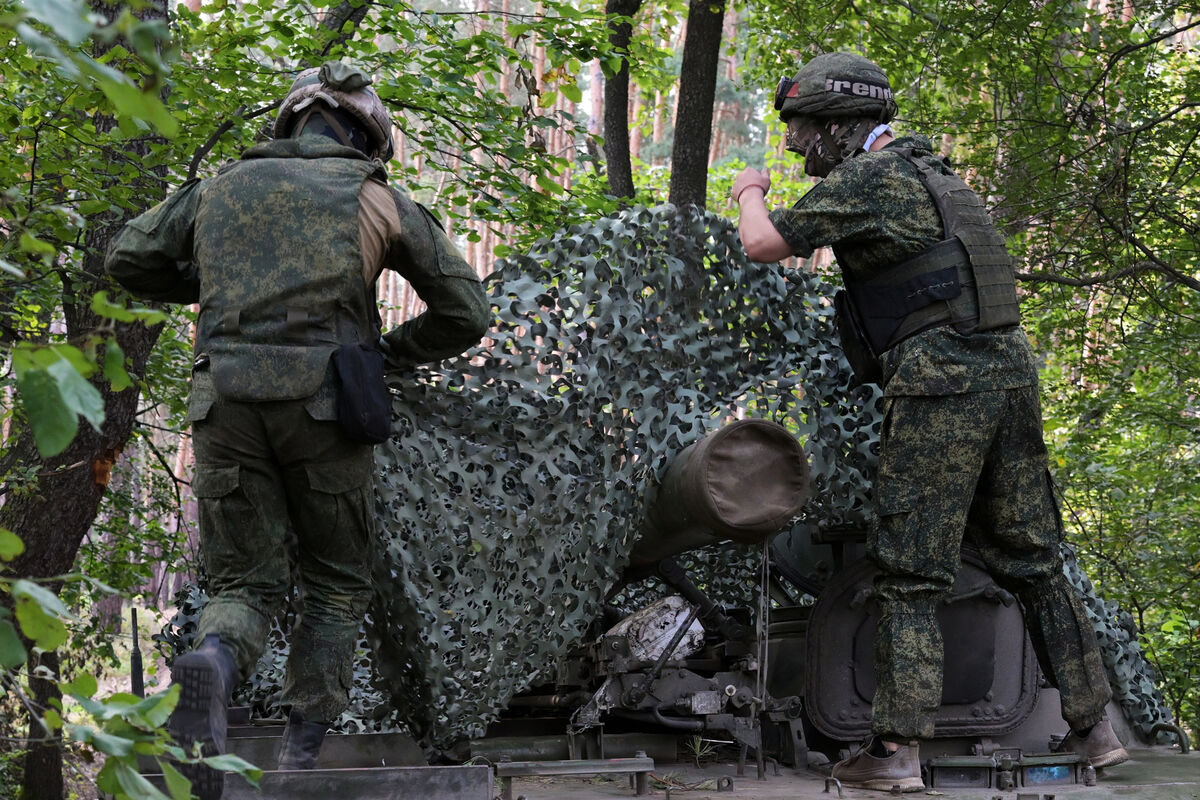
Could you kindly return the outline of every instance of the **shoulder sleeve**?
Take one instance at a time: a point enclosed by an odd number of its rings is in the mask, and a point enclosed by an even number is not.
[[[881,170],[879,160],[866,154],[843,162],[791,207],[772,211],[770,217],[780,234],[793,248],[798,256],[807,257],[817,248],[837,245],[873,235],[890,212],[887,194],[880,191]]]
[[[393,367],[402,367],[408,364],[437,361],[459,354],[479,341],[490,323],[492,311],[476,271],[467,263],[431,212],[404,194],[393,189],[392,193],[400,223],[398,230],[388,243],[385,265],[401,274],[410,284],[427,306],[423,313],[388,332],[383,336]]]
[[[106,271],[119,283],[133,294],[146,299],[182,303],[198,302],[199,296],[199,274],[192,260],[194,225],[203,182],[198,179],[188,182],[162,202],[127,223],[111,242],[105,260]]]

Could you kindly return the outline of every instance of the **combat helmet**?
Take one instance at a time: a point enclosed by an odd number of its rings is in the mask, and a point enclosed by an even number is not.
[[[854,53],[836,52],[818,55],[806,63],[793,78],[782,78],[776,90],[774,105],[784,122],[795,116],[815,118],[870,118],[879,123],[889,122],[895,115],[897,109],[888,78],[881,68],[871,61]]]
[[[852,53],[837,52],[819,55],[805,64],[793,78],[782,78],[776,90],[774,106],[788,127],[785,142],[786,149],[804,156],[806,174],[825,178],[836,166],[861,149],[875,126],[889,122],[896,114],[896,104],[886,75],[877,65],[865,58]]]
[[[281,104],[273,131],[275,138],[286,138],[308,115],[320,114],[345,144],[354,146],[339,119],[346,114],[365,131],[370,140],[369,153],[387,163],[394,154],[391,121],[378,95],[370,86],[371,78],[362,71],[338,61],[328,61],[318,68],[306,69],[298,75]],[[330,109],[335,112],[326,116],[323,112]]]

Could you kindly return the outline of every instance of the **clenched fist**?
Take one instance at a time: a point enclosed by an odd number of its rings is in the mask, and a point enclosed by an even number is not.
[[[730,194],[735,202],[740,204],[740,197],[743,191],[751,187],[759,187],[765,196],[770,187],[770,178],[768,173],[748,166],[736,177]]]

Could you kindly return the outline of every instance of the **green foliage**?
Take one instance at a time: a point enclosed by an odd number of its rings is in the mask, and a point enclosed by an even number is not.
[[[104,758],[104,764],[96,777],[97,787],[118,800],[184,800],[190,797],[190,782],[177,772],[175,763],[201,761],[213,768],[236,772],[256,786],[262,770],[235,756],[200,757],[184,751],[170,741],[163,727],[178,702],[179,687],[143,698],[121,693],[99,699],[97,678],[85,672],[68,681],[58,675],[42,674],[40,678],[57,682],[63,696],[71,698],[85,716],[85,721],[78,721],[78,714],[68,714],[58,700],[49,708],[36,708],[25,698],[18,672],[28,657],[25,640],[39,651],[55,650],[67,640],[67,623],[77,621],[55,593],[33,581],[9,578],[0,565],[0,672],[7,687],[12,687],[48,736],[62,736]],[[155,759],[166,778],[169,793],[163,794],[141,775],[138,768],[139,755]],[[0,560],[9,561],[22,552],[21,540],[9,531],[0,528]],[[10,781],[9,758],[0,753],[0,788]]]
[[[0,28],[9,34],[2,79],[5,89],[0,117],[18,147],[0,164],[0,204],[7,222],[0,244],[0,292],[6,301],[0,314],[1,342],[17,344],[6,358],[14,372],[23,415],[18,419],[31,427],[43,458],[59,454],[74,439],[81,416],[97,430],[105,418],[100,395],[87,379],[98,372],[117,389],[131,384],[111,330],[99,331],[82,342],[55,342],[55,277],[69,289],[68,261],[85,227],[85,215],[107,212],[111,202],[88,194],[82,181],[55,172],[70,169],[77,152],[79,138],[70,141],[70,156],[52,143],[57,124],[66,123],[83,98],[92,97],[93,107],[114,114],[132,129],[152,127],[167,136],[176,133],[177,124],[157,95],[158,83],[168,70],[158,50],[166,32],[161,21],[140,21],[127,10],[110,20],[100,20],[82,3],[59,0],[43,3],[16,3],[0,20]],[[111,58],[98,59],[89,54],[89,48],[110,46],[120,38],[136,48],[128,59],[142,58],[150,77],[141,86]],[[96,310],[113,320],[128,320],[130,313],[99,296]],[[58,105],[57,117],[47,113],[47,99]],[[153,312],[141,311],[137,316],[152,323]]]

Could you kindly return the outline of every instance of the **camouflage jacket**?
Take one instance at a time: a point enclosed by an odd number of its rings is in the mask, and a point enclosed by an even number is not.
[[[790,208],[771,211],[772,223],[798,256],[807,257],[818,247],[831,246],[842,273],[855,280],[867,281],[943,239],[943,228],[935,205],[913,166],[893,150],[906,147],[929,153],[932,146],[926,137],[900,137],[876,152],[861,152],[841,164]],[[947,325],[925,330],[901,342],[882,355],[883,387],[886,395],[942,395],[1034,385],[1037,381],[1036,365],[1025,334],[1017,328],[962,335]]]
[[[197,373],[188,417],[202,418],[216,393],[241,400],[311,399],[314,416],[323,420],[334,415],[329,356],[342,343],[377,340],[380,324],[375,302],[375,282],[384,267],[403,274],[427,305],[427,311],[384,335],[392,369],[457,355],[477,341],[487,327],[490,309],[477,276],[425,209],[386,185],[382,166],[353,150],[315,136],[294,140],[276,140],[248,149],[241,159],[207,180],[192,182],[128,224],[112,242],[105,266],[132,293],[151,299],[201,304],[195,349],[211,359],[211,375]]]

